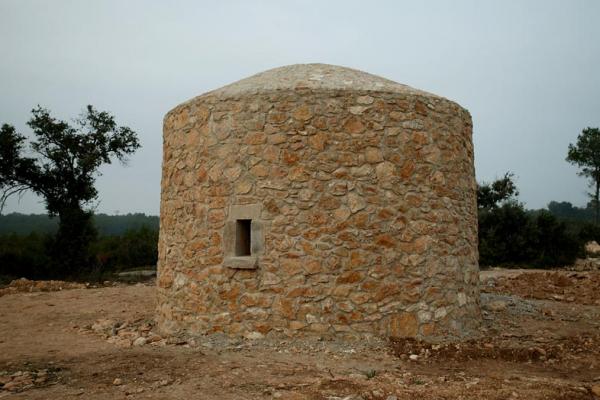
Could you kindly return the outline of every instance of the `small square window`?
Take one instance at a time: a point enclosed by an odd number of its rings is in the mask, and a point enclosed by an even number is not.
[[[236,219],[235,252],[236,256],[251,256],[251,219]]]
[[[232,205],[229,207],[228,218],[223,230],[223,251],[224,255],[223,266],[234,269],[257,269],[259,259],[264,253],[264,222],[260,219],[261,211],[261,204],[245,204],[243,205]]]

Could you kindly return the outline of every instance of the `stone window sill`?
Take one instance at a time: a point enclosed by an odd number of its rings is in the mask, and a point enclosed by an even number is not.
[[[258,265],[258,260],[256,256],[235,256],[233,257],[229,257],[225,258],[224,262],[224,266],[229,268],[236,269],[256,269]]]

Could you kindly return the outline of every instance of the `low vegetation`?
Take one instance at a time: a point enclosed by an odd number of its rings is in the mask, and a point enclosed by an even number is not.
[[[157,255],[158,227],[158,218],[154,216],[147,216],[141,214],[118,216],[108,216],[104,215],[100,218],[94,218],[98,225],[98,231],[103,232],[89,246],[91,266],[74,278],[92,280],[102,279],[113,273],[126,269],[141,268],[152,268],[156,265]],[[53,245],[53,231],[46,232],[43,225],[37,230],[34,222],[45,216],[33,215],[12,215],[0,216],[0,226],[7,219],[20,220],[22,230],[24,226],[29,228],[29,232],[9,233],[3,229],[0,233],[0,279],[5,281],[15,278],[24,277],[30,279],[55,279],[64,276],[64,271],[57,271],[50,261],[51,254],[48,248]]]
[[[574,207],[569,203],[551,202],[547,210],[527,210],[516,198],[518,193],[511,174],[489,184],[485,183],[479,185],[479,246],[481,266],[502,265],[508,267],[550,268],[572,264],[577,256],[583,256],[583,244],[592,240],[600,241],[600,228],[591,222],[595,219],[595,210],[591,204],[585,208]],[[92,219],[100,235],[90,244],[90,258],[94,263],[78,279],[100,279],[118,271],[157,265],[158,217],[141,214],[114,216],[99,214]],[[31,279],[52,279],[64,276],[62,272],[53,269],[48,248],[53,243],[52,236],[56,229],[56,222],[43,215],[8,214],[0,217],[0,274],[5,280],[20,277]],[[51,222],[44,224],[39,221]]]
[[[491,183],[483,183],[478,186],[478,208],[480,265],[484,267],[494,265],[510,267],[520,267],[551,268],[572,264],[578,256],[583,256],[583,247],[586,242],[592,240],[600,241],[600,230],[593,222],[596,213],[591,202],[585,209],[574,207],[568,202],[561,203],[551,202],[547,210],[528,210],[517,200],[518,192],[511,173],[506,173],[504,177]]]

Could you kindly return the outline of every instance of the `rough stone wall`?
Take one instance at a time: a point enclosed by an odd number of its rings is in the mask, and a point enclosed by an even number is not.
[[[178,106],[165,117],[160,239],[159,243],[158,314],[159,326],[166,332],[245,334],[249,332],[269,332],[365,335],[369,334],[431,338],[465,336],[480,324],[478,283],[476,201],[470,114],[454,103],[436,96],[368,91],[295,89],[222,95],[215,91]],[[258,205],[265,243],[254,270],[225,267],[225,228],[232,205]]]

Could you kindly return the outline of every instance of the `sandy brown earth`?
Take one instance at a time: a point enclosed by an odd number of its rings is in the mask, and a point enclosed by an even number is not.
[[[0,291],[0,398],[35,399],[87,398],[94,399],[347,399],[593,399],[595,390],[600,399],[600,272],[494,270],[481,273],[484,324],[479,338],[459,344],[426,344],[408,340],[388,342],[378,340],[362,341],[296,340],[280,337],[257,339],[231,339],[215,336],[192,339],[178,338],[163,339],[153,332],[154,287],[144,284],[96,288],[72,288],[59,284],[19,284],[23,288]]]

